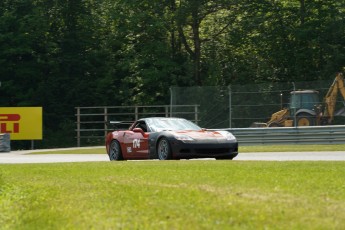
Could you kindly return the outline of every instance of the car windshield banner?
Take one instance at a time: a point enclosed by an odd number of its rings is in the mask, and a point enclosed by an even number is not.
[[[42,107],[2,107],[0,110],[0,133],[10,133],[10,140],[42,140]]]

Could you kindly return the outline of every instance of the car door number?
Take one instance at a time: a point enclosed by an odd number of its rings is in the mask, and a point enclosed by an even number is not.
[[[140,148],[140,139],[133,139],[133,148]]]

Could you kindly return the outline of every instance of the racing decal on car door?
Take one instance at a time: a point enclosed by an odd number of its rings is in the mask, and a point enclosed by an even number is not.
[[[127,157],[132,158],[140,159],[144,159],[148,158],[148,139],[143,136],[142,133],[136,132],[127,132],[125,137],[124,140],[126,151]]]
[[[140,148],[140,139],[133,139],[133,148]]]

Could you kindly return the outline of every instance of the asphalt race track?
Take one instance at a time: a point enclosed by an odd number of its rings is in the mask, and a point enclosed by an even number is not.
[[[96,162],[109,161],[108,155],[104,154],[41,154],[34,155],[36,154],[28,155],[28,153],[43,151],[41,150],[31,150],[29,151],[14,151],[7,153],[0,153],[0,164],[10,164],[33,163],[48,163],[71,162]],[[345,151],[334,151],[329,152],[276,152],[254,153],[241,153],[233,160],[238,161],[345,161]],[[215,160],[211,158],[206,159],[201,160]]]

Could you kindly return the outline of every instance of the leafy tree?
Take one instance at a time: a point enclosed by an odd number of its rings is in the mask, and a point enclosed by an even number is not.
[[[0,106],[43,106],[45,140],[35,146],[74,145],[74,107],[79,106],[151,104],[168,104],[171,86],[226,86],[230,85],[267,82],[282,82],[325,79],[333,78],[333,74],[345,65],[345,28],[345,0],[310,1],[304,0],[258,0],[252,1],[216,0],[114,0],[2,0],[0,4]]]
[[[193,63],[193,75],[195,84],[202,85],[205,77],[202,76],[205,68],[203,65],[203,58],[202,45],[205,43],[213,40],[224,33],[231,23],[231,21],[227,17],[232,11],[235,3],[227,1],[215,1],[205,0],[201,1],[197,0],[187,0],[185,1],[171,1],[171,9],[174,16],[175,26],[180,40]],[[213,25],[209,24],[212,20]]]

